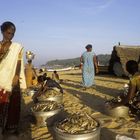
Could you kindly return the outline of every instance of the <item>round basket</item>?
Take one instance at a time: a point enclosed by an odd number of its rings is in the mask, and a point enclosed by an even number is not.
[[[107,112],[108,114],[113,117],[128,117],[129,115],[129,108],[125,106],[117,106],[119,107],[115,107],[110,109],[108,107]]]
[[[64,132],[63,132],[59,129],[57,127],[58,123],[59,122],[55,123],[54,128],[55,136],[56,140],[100,140],[100,131],[101,127],[100,129],[100,125],[98,122],[98,126],[89,132],[85,133],[76,134],[72,134]]]

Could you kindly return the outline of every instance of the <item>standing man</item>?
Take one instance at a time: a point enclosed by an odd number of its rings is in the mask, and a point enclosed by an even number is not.
[[[99,69],[98,71],[98,67],[95,53],[93,52],[92,51],[92,46],[93,45],[89,44],[85,47],[86,49],[86,50],[82,55],[80,59],[80,61],[82,65],[82,78],[84,89],[85,89],[94,85],[95,85],[95,83],[94,79],[95,75],[94,67],[95,65],[96,73],[98,73]]]

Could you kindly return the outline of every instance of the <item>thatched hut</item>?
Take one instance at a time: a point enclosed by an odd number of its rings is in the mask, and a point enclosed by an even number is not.
[[[111,58],[109,64],[109,72],[112,73],[113,73],[118,76],[128,76],[128,71],[127,73],[126,68],[125,66],[127,61],[130,60],[134,60],[138,62],[139,61],[140,53],[140,46],[135,46],[121,45],[117,45],[119,46],[114,46],[113,49],[111,56]]]

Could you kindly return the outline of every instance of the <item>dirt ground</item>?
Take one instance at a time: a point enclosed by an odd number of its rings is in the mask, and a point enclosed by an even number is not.
[[[97,75],[95,78],[96,83],[96,87],[95,87],[85,90],[82,89],[81,78],[81,71],[79,70],[70,70],[72,71],[58,72],[60,79],[64,79],[61,85],[62,86],[64,90],[63,101],[64,109],[65,113],[85,112],[90,115],[96,119],[100,122],[101,131],[100,134],[101,140],[115,140],[115,138],[117,134],[124,135],[140,140],[140,121],[139,121],[134,118],[114,118],[110,116],[106,113],[106,109],[104,105],[105,101],[120,94],[123,90],[124,83],[128,83],[128,79],[117,78],[117,77],[104,74]],[[34,122],[30,109],[33,104],[30,96],[23,95],[22,102],[21,116],[20,127],[20,132],[19,136],[8,135],[3,137],[1,134],[0,139],[1,140],[1,139],[6,140],[53,140],[54,136],[53,127],[40,127],[34,124]],[[49,72],[47,76],[51,76],[51,72]]]

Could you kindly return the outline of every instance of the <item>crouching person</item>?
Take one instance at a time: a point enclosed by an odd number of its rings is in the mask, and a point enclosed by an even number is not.
[[[128,106],[130,108],[131,112],[131,113],[135,114],[140,115],[140,92],[139,94],[140,88],[140,73],[138,71],[138,64],[137,62],[133,60],[129,60],[126,64],[126,69],[131,76],[130,80],[129,81],[129,85],[127,94],[123,94],[123,95],[116,97],[118,98],[114,98],[111,100],[106,102],[106,104],[110,106],[111,107],[122,105]]]
[[[33,95],[33,100],[36,104],[38,101],[38,99],[36,98],[40,97],[40,96],[45,94],[48,90],[52,89],[53,91],[53,89],[59,91],[57,92],[63,93],[63,90],[61,86],[55,81],[48,77],[47,76],[44,80],[44,76],[39,76],[38,79],[38,85],[39,89],[37,93]]]

